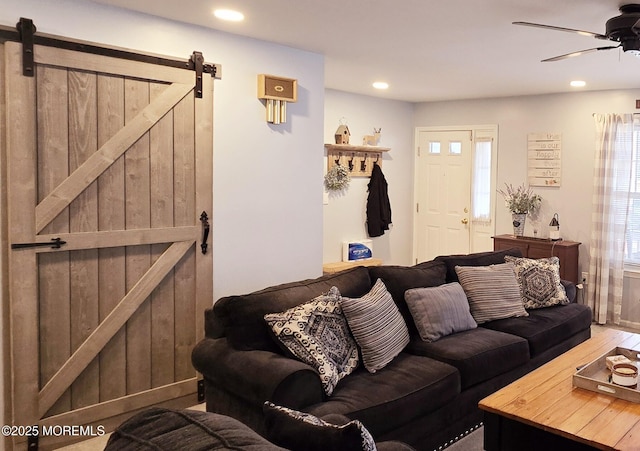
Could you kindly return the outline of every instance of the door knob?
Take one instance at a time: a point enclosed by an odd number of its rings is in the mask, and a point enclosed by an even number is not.
[[[461,223],[465,225],[468,224],[468,220],[469,219],[465,218],[461,220]]]

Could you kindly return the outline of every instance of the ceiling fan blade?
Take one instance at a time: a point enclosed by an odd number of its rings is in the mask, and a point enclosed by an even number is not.
[[[608,36],[597,33],[587,31],[555,26],[526,22],[518,21],[511,24],[540,28],[549,29],[559,31],[570,32],[580,34],[586,36],[590,36],[599,39],[607,40]]]
[[[588,49],[574,52],[542,60],[540,62],[550,62],[557,61],[581,55],[598,51],[614,49],[621,46],[607,46],[605,47],[601,47]]]

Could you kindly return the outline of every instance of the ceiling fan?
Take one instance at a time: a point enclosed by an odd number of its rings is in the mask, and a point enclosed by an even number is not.
[[[620,15],[607,20],[605,28],[605,34],[601,34],[587,31],[521,21],[513,22],[513,24],[575,33],[596,38],[597,39],[619,42],[619,45],[599,47],[574,52],[542,60],[542,62],[547,62],[556,61],[588,53],[619,48],[636,56],[640,56],[640,4],[628,4],[619,7]]]

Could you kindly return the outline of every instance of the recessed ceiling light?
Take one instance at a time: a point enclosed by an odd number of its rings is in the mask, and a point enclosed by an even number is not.
[[[379,82],[374,82],[372,86],[377,89],[382,89],[380,90],[388,89],[389,85],[388,83],[381,81],[377,81]]]
[[[586,86],[586,82],[581,80],[573,80],[575,81],[571,81],[570,84],[573,87],[582,87]]]
[[[233,10],[225,9],[218,9],[214,11],[214,16],[222,20],[238,22],[244,20],[244,16],[241,12]]]

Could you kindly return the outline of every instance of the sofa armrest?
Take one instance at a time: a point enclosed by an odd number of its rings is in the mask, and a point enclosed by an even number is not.
[[[230,346],[226,338],[205,338],[197,344],[192,353],[192,362],[196,370],[217,387],[232,393],[260,407],[266,401],[300,410],[306,406],[322,402],[324,398],[324,393],[319,376],[312,367],[300,361],[272,352],[259,350],[243,351],[237,350]]]
[[[566,293],[568,299],[569,299],[570,303],[575,303],[576,301],[576,294],[577,292],[575,283],[565,280],[561,280],[561,284],[564,286]]]

